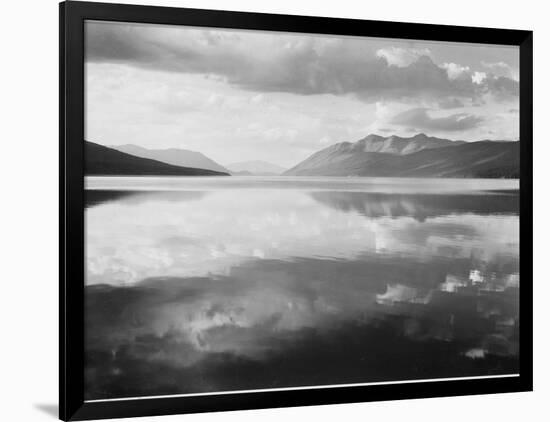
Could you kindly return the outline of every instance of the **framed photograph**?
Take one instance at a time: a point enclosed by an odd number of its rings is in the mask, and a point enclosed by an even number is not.
[[[527,31],[95,3],[73,1],[60,3],[60,419],[76,420],[524,391],[532,390],[532,32]]]

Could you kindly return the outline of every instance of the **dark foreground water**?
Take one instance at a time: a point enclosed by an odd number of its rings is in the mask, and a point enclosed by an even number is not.
[[[86,197],[86,399],[93,399],[390,381],[518,373],[519,299],[519,202],[517,181],[479,180],[212,177],[208,178],[88,178]]]

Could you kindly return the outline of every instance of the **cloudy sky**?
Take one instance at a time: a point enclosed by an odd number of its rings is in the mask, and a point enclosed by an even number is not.
[[[263,160],[287,167],[293,166],[313,153],[336,142],[355,141],[369,134],[410,136],[420,132],[435,136],[472,141],[484,139],[517,140],[519,135],[519,50],[515,47],[397,40],[389,39],[323,36],[251,31],[215,30],[188,27],[99,22],[87,22],[86,30],[86,140],[106,145],[135,144],[149,148],[183,148],[202,152],[222,165],[245,160]]]

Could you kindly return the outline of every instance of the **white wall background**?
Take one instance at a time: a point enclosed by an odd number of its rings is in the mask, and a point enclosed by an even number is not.
[[[2,1],[0,97],[2,102],[0,128],[2,147],[0,158],[0,244],[2,258],[0,262],[0,330],[2,342],[0,364],[0,421],[53,421],[57,416],[57,360],[58,346],[57,316],[58,158],[58,61],[58,9],[56,0]],[[546,237],[550,223],[545,219],[550,211],[547,187],[550,182],[548,120],[550,28],[545,2],[533,0],[506,2],[498,0],[463,0],[459,1],[401,0],[372,1],[342,0],[335,1],[273,0],[260,2],[252,0],[154,0],[141,3],[202,8],[416,22],[529,29],[535,30],[535,288],[535,393],[530,393],[299,408],[206,414],[185,416],[185,421],[206,421],[243,422],[261,420],[267,422],[292,419],[321,420],[430,421],[548,421],[547,401],[550,397],[550,337],[548,333],[550,282],[546,277]],[[182,415],[158,418],[140,418],[141,422],[182,420]]]

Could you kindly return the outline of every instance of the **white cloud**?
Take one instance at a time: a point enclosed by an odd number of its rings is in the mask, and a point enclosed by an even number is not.
[[[394,124],[408,127],[412,127],[418,130],[454,132],[460,131],[463,132],[478,127],[484,121],[483,117],[476,115],[464,113],[456,113],[448,115],[438,116],[431,116],[426,108],[419,108],[407,110],[394,116],[390,122]]]
[[[319,140],[327,136],[334,141],[355,140],[365,137],[364,126],[373,120],[375,106],[347,96],[304,96],[276,93],[251,94],[223,82],[199,75],[158,72],[115,64],[88,63],[86,67],[87,80],[86,111],[86,139],[105,145],[137,144],[147,148],[181,148],[199,151],[220,163],[253,160],[263,160],[289,168],[319,149]]]
[[[242,90],[261,92],[282,92],[303,95],[331,94],[336,95],[353,95],[364,101],[371,102],[381,99],[395,99],[427,97],[439,99],[450,96],[473,97],[480,95],[479,87],[468,80],[449,79],[445,70],[437,65],[428,46],[405,47],[403,42],[362,38],[344,38],[309,35],[270,34],[259,32],[231,32],[239,37],[220,37],[216,36],[231,31],[170,28],[142,25],[89,23],[87,27],[87,61],[99,63],[121,63],[138,68],[187,74],[216,75],[224,82]],[[459,69],[455,66],[450,70],[453,75]],[[506,83],[500,87],[510,88]]]
[[[479,85],[482,84],[487,77],[487,74],[484,72],[479,72],[477,71],[473,73],[471,77],[472,78],[472,82]]]
[[[385,59],[389,65],[393,66],[402,67],[406,67],[417,61],[419,57],[426,56],[431,56],[431,53],[429,49],[425,48],[415,49],[417,48],[409,48],[392,47],[388,48],[379,49],[376,53],[376,57],[380,57]]]
[[[89,56],[86,65],[86,135],[89,140],[108,145],[132,143],[151,148],[179,147],[199,151],[219,162],[250,160],[272,161],[282,166],[292,166],[330,142],[355,141],[372,132],[403,135],[407,127],[387,125],[396,114],[412,108],[451,109],[456,114],[494,115],[495,105],[505,105],[506,110],[518,107],[517,81],[492,73],[500,69],[503,73],[509,60],[496,50],[486,55],[479,47],[457,48],[449,43],[433,44],[393,40],[347,38],[197,29],[107,23],[87,26]],[[512,117],[505,121],[485,120],[483,134],[461,133],[459,137],[469,140],[499,136],[506,139],[517,139],[518,115]],[[487,72],[472,72],[481,66],[479,57],[486,57]],[[450,136],[443,131],[431,135]],[[475,103],[478,109],[466,109]]]
[[[447,72],[449,79],[453,80],[461,77],[470,73],[470,68],[467,66],[462,66],[458,64],[454,63],[450,62],[452,63],[444,63],[442,66]]]
[[[514,68],[508,64],[502,61],[498,62],[488,62],[482,61],[481,63],[483,67],[487,68],[488,70],[496,76],[500,76],[509,78],[518,81],[519,79],[519,70]]]

